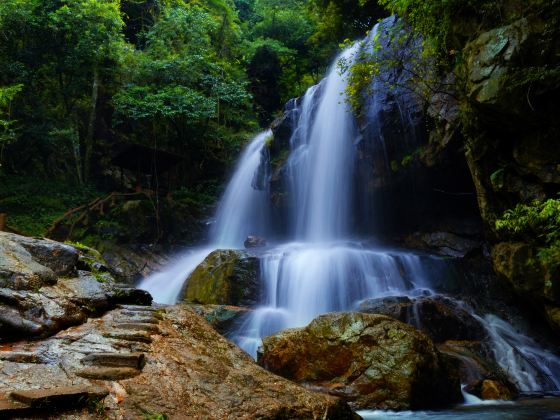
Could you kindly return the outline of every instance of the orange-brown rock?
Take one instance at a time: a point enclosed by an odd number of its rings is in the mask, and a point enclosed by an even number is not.
[[[356,408],[373,407],[396,409],[424,408],[440,406],[457,402],[462,400],[457,372],[437,350],[432,342],[426,335],[399,321],[383,315],[358,313],[330,313],[317,318],[304,328],[286,330],[263,340],[263,351],[259,358],[259,363],[271,371],[300,383],[307,384],[321,391],[340,396]]]

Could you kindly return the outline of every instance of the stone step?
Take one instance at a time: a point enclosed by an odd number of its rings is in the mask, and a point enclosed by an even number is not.
[[[6,396],[7,397],[0,397],[0,419],[6,419],[14,417],[20,417],[27,416],[31,414],[31,410],[30,406],[17,401],[15,401]]]
[[[148,305],[149,306],[136,305],[132,305],[121,304],[117,305],[117,308],[131,311],[142,312],[152,312],[161,311],[161,309]]]
[[[161,329],[155,324],[148,323],[128,322],[121,322],[115,324],[115,328],[119,329],[128,330],[146,331],[152,334],[159,334]]]
[[[141,372],[141,370],[133,368],[127,367],[89,367],[76,371],[76,375],[86,379],[105,380],[120,380],[130,378],[139,375]]]
[[[45,408],[50,409],[65,408],[73,408],[87,405],[89,402],[103,398],[109,394],[106,389],[96,386],[75,385],[77,386],[58,387],[49,389],[21,390],[11,392],[10,397],[18,402],[29,405],[33,408]]]
[[[150,316],[147,312],[146,314],[142,314],[137,316],[125,316],[119,315],[113,318],[114,323],[131,323],[152,324],[157,325],[161,321],[156,318]]]
[[[129,331],[123,330],[121,331],[116,331],[110,332],[103,334],[104,337],[114,339],[128,341],[140,342],[150,344],[152,341],[150,334],[142,331]]]
[[[37,364],[42,364],[47,363],[41,355],[31,352],[6,351],[0,351],[0,360],[12,362],[16,363]]]
[[[82,364],[89,366],[118,367],[125,367],[129,368],[142,369],[145,363],[145,355],[142,353],[90,353],[81,360]]]
[[[127,316],[149,316],[156,319],[161,320],[163,319],[163,314],[159,311],[134,311],[123,309],[120,311],[120,315]]]

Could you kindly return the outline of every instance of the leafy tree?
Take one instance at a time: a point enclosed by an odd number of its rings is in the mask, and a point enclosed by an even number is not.
[[[24,85],[19,84],[0,88],[0,171],[2,170],[3,152],[5,145],[17,139],[17,132],[16,125],[17,121],[12,119],[12,103],[15,97],[22,89]]]

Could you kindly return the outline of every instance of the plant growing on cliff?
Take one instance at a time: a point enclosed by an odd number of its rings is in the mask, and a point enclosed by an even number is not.
[[[535,201],[529,204],[519,204],[512,209],[505,211],[502,217],[496,221],[495,226],[498,233],[515,240],[521,240],[526,241],[538,247],[539,251],[538,256],[542,263],[553,271],[560,267],[560,199],[549,199],[545,201]]]

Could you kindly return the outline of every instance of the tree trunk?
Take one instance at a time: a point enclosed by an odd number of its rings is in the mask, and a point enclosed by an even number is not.
[[[83,179],[86,184],[89,178],[91,167],[91,158],[93,151],[95,140],[94,136],[95,130],[95,125],[97,113],[97,106],[99,86],[99,73],[96,67],[94,70],[91,99],[89,120],[85,142],[85,147],[83,167]]]

